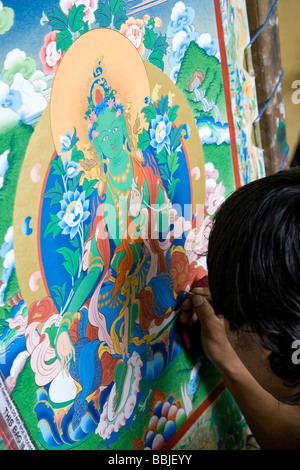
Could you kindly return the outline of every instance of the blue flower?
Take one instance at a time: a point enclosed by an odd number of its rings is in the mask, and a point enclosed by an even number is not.
[[[95,125],[93,125],[90,129],[88,135],[89,140],[92,141],[93,139],[93,131],[97,130],[96,129]]]
[[[64,136],[60,136],[60,140],[62,145],[62,147],[60,151],[60,153],[65,153],[69,151],[71,147],[72,139],[70,132],[71,131],[67,131],[66,135]]]
[[[81,223],[82,223],[89,217],[90,213],[88,210],[89,206],[89,201],[85,199],[85,192],[80,193],[76,188],[75,192],[67,191],[63,196],[63,200],[60,201],[61,211],[57,214],[60,219],[59,226],[63,229],[62,234],[66,235],[70,235],[71,240],[78,232]]]
[[[159,115],[154,119],[151,120],[150,135],[151,141],[150,143],[152,147],[156,148],[158,154],[162,150],[165,144],[170,145],[170,138],[169,136],[171,132],[172,128],[172,124],[169,119],[166,113],[163,115],[165,116]]]
[[[68,158],[66,156],[63,164],[64,170],[68,177],[68,178],[72,178],[76,176],[79,173],[80,167],[77,163],[71,160],[70,162]]]
[[[116,107],[117,112],[119,109],[123,115],[124,111],[124,108],[122,104],[117,104]]]
[[[104,112],[108,105],[108,101],[109,99],[110,98],[106,97],[98,104],[94,106],[93,110],[97,117],[100,114],[104,113]]]

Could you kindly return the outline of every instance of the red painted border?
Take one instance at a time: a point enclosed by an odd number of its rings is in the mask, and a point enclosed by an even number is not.
[[[239,170],[239,165],[237,149],[236,140],[235,130],[233,118],[233,114],[231,105],[230,84],[226,49],[225,44],[221,10],[220,4],[220,0],[214,0],[216,20],[218,35],[221,59],[222,70],[224,89],[227,112],[231,146],[233,164],[236,188],[238,188],[241,186],[241,182]]]
[[[179,429],[176,433],[167,443],[163,450],[171,450],[186,433],[190,428],[207,409],[217,398],[224,390],[226,387],[224,382],[221,382],[213,391],[202,403],[197,409],[186,421]]]

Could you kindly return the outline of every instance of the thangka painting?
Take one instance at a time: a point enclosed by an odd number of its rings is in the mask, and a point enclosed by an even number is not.
[[[201,353],[190,349],[188,336],[175,319],[183,291],[189,291],[195,282],[207,282],[206,259],[207,241],[213,216],[228,194],[241,185],[264,174],[263,156],[252,142],[252,124],[257,112],[255,84],[243,67],[243,51],[249,39],[245,2],[222,0],[157,1],[121,0],[41,0],[33,5],[27,0],[0,1],[0,258],[0,434],[7,447],[26,449],[146,449],[199,448],[244,448],[246,424],[217,371]]]

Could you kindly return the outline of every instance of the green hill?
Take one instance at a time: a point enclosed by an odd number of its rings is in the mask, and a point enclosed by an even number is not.
[[[215,112],[213,109],[208,112],[203,112],[203,104],[201,101],[197,102],[195,101],[196,95],[194,91],[190,92],[188,91],[190,81],[196,71],[202,72],[204,75],[204,80],[198,88],[199,92],[205,91],[205,97],[209,102],[213,101],[218,107],[220,115],[224,122],[227,122],[226,106],[223,85],[222,69],[221,64],[217,58],[213,56],[210,56],[194,42],[191,42],[185,53],[178,75],[176,84],[184,95],[196,119],[201,119],[206,116],[215,118]]]

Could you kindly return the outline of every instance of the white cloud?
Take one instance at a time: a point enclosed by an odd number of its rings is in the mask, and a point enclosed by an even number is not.
[[[197,41],[196,41],[200,48],[204,49],[208,55],[214,56],[220,60],[220,55],[218,39],[214,37],[212,37],[210,33],[202,33],[198,39]]]
[[[2,81],[0,81],[0,105],[2,105],[4,103],[9,92],[9,86],[5,83]]]
[[[10,67],[15,65],[17,63],[23,62],[26,58],[26,53],[17,48],[16,48],[9,52],[8,53],[4,62],[4,67],[5,69],[9,69]]]
[[[9,166],[7,158],[10,152],[11,151],[7,150],[5,152],[0,155],[0,190],[2,187],[4,182],[4,178]]]
[[[199,129],[199,133],[200,139],[202,144],[209,144],[207,145],[213,144],[222,145],[220,144],[225,143],[230,144],[230,139],[229,128],[227,124],[223,125],[215,124],[213,127],[205,125],[203,126]]]
[[[47,101],[41,93],[36,92],[33,84],[28,80],[23,77],[21,73],[15,74],[13,83],[10,90],[15,90],[20,92],[22,99],[22,105],[17,111],[17,112],[22,120],[23,121],[27,120],[43,111],[47,105]]]

